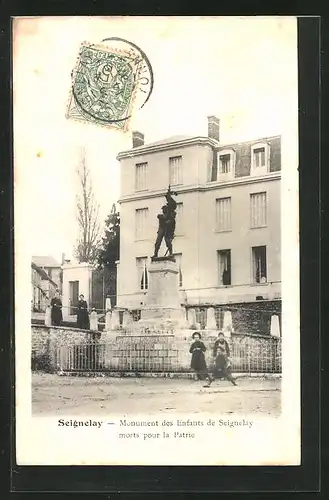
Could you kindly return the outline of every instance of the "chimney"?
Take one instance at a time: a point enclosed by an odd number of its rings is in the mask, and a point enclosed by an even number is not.
[[[145,145],[144,144],[144,134],[141,134],[143,133],[137,131],[133,131],[132,134],[132,138],[133,148],[134,148]]]
[[[219,142],[220,138],[220,120],[215,116],[208,116],[208,137],[215,140]]]

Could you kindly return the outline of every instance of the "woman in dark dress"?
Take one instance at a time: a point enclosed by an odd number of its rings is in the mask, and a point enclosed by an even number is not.
[[[79,297],[79,300],[77,306],[78,311],[77,314],[77,327],[81,329],[84,329],[89,330],[90,328],[90,323],[87,303],[84,299],[84,295],[82,293]]]
[[[55,296],[52,298],[51,303],[51,324],[54,326],[60,326],[62,322],[63,318],[62,313],[62,302],[60,298],[60,295],[58,291],[56,291]]]
[[[236,382],[231,373],[231,364],[229,359],[230,355],[230,352],[228,344],[224,337],[224,335],[221,331],[218,335],[218,338],[215,342],[213,351],[213,355],[215,359],[215,364],[213,374],[213,378],[225,378],[229,381],[234,385],[237,385]]]
[[[204,352],[207,350],[204,344],[201,340],[201,334],[198,332],[194,332],[192,336],[193,340],[189,351],[192,355],[191,362],[191,368],[196,372],[197,380],[207,380],[210,385],[210,376],[209,378]]]

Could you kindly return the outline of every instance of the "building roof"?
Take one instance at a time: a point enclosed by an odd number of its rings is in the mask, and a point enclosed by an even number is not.
[[[134,150],[140,148],[150,147],[152,146],[163,145],[182,141],[194,138],[194,136],[180,135],[175,135],[177,136],[172,136],[155,142],[149,143],[145,143],[144,145],[133,148]]]
[[[59,268],[62,266],[51,256],[33,256],[31,261],[39,267],[55,268]]]
[[[37,265],[32,261],[31,264],[32,269],[39,273],[39,274],[43,280],[46,280],[50,282],[57,288],[58,285],[54,282],[42,268]]]
[[[256,139],[245,141],[241,141],[237,143],[223,144],[212,138],[207,136],[198,136],[176,135],[151,143],[145,143],[137,147],[132,147],[131,149],[117,153],[117,160],[120,160],[124,158],[131,158],[135,156],[140,156],[145,154],[172,149],[177,149],[178,147],[198,144],[201,145],[207,145],[212,147],[219,151],[222,149],[233,148],[233,149],[248,145],[249,144],[254,144],[258,142],[267,142],[267,141],[280,138],[280,135]]]
[[[200,138],[213,140],[215,139],[211,139],[207,136],[202,137],[200,136],[176,135],[154,142],[150,143],[145,143],[140,146],[132,148],[131,151],[147,148],[155,146],[159,146],[183,141],[196,139]],[[258,142],[268,141],[268,140],[280,137],[278,134],[274,136],[264,137],[245,141],[241,141],[233,143],[219,143],[217,147],[222,148],[228,148],[245,144],[250,144]]]
[[[131,148],[131,149],[125,151],[119,152],[117,156],[117,160],[124,158],[130,158],[134,156],[139,156],[147,153],[165,150],[174,149],[181,146],[185,145],[200,144],[207,144],[213,146],[218,145],[217,141],[208,137],[179,135],[175,135],[152,143],[146,143],[140,146]]]

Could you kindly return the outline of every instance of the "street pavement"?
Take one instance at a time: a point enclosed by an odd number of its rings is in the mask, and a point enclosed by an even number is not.
[[[205,412],[209,413],[232,414],[252,414],[262,416],[279,416],[281,409],[281,380],[277,378],[238,378],[236,387],[224,380],[217,380],[208,388],[203,387],[203,382],[186,379],[154,378],[85,377],[67,376],[61,376],[54,374],[32,373],[32,411],[35,416],[70,415],[76,416],[97,415],[129,414],[168,415],[176,413],[196,414]]]

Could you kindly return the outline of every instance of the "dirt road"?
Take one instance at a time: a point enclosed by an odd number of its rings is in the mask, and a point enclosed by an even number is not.
[[[110,413],[131,414],[146,413],[150,415],[159,413],[166,414],[178,412],[182,413],[195,414],[202,412],[228,414],[234,413],[279,416],[281,409],[281,379],[238,378],[238,386],[234,387],[229,382],[221,380],[213,383],[210,388],[204,388],[202,383],[186,379],[141,378],[79,377],[61,376],[38,373],[34,373],[32,379],[32,399],[34,415],[86,415],[90,414],[105,415]]]

